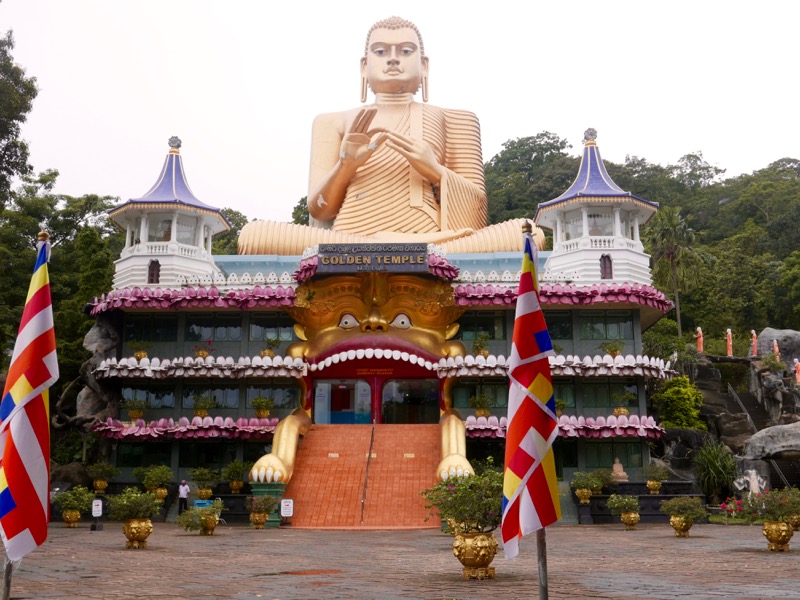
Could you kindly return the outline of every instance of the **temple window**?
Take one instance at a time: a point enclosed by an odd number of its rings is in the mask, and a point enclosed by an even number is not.
[[[611,256],[607,254],[605,254],[600,257],[600,279],[613,279],[613,266]]]
[[[173,408],[175,405],[175,393],[173,388],[158,388],[150,389],[129,387],[122,389],[122,396],[125,401],[136,399],[143,399],[147,401],[149,408],[157,409],[162,408]]]
[[[273,312],[275,313],[255,314],[251,314],[249,337],[249,341],[259,342],[263,342],[270,339],[277,339],[283,342],[291,342],[297,339],[294,333],[294,321],[285,313]]]
[[[580,311],[579,318],[580,340],[600,340],[633,339],[633,316],[631,311]]]
[[[171,464],[171,448],[172,444],[170,441],[162,442],[152,441],[148,440],[147,442],[118,442],[116,454],[117,458],[116,463],[118,467],[124,468],[146,466],[164,464],[168,465]]]
[[[453,399],[453,407],[464,410],[469,410],[469,398],[483,394],[488,394],[491,398],[490,405],[490,410],[499,409],[503,412],[507,409],[508,403],[508,393],[509,387],[507,379],[495,378],[461,378],[453,387],[452,395]]]
[[[195,342],[217,341],[221,342],[242,340],[242,315],[229,315],[225,314],[207,315],[192,314],[187,317],[184,340]]]
[[[173,342],[177,341],[177,315],[145,315],[125,314],[124,337],[125,341]]]
[[[575,391],[575,386],[573,380],[569,379],[569,380],[553,380],[554,398],[557,400],[563,400],[565,403],[568,410],[574,410],[576,406]]]
[[[160,281],[160,264],[158,260],[153,260],[149,263],[148,267],[147,284],[158,284]]]
[[[149,219],[148,236],[148,242],[157,242],[170,241],[172,219],[164,215],[150,215]]]
[[[218,469],[224,465],[228,464],[236,458],[236,448],[234,442],[216,441],[208,441],[192,442],[183,440],[179,447],[179,468],[193,468],[202,467],[214,469]]]
[[[567,212],[564,217],[565,225],[564,240],[566,241],[579,238],[583,235],[582,230],[582,213],[578,210]]]
[[[196,235],[197,219],[184,216],[180,216],[177,220],[177,242],[182,244],[195,246],[196,241]]]
[[[549,311],[545,313],[545,318],[547,326],[551,339],[558,340],[567,340],[572,341],[573,336],[572,329],[572,317],[570,312],[564,311],[559,312]]]
[[[612,441],[594,442],[587,442],[584,447],[585,453],[586,467],[591,469],[602,468],[610,468],[614,463],[614,458],[619,458],[623,467],[642,467],[642,446],[640,441],[610,440]]]
[[[479,333],[484,333],[488,334],[490,340],[506,340],[506,334],[505,321],[504,314],[500,311],[467,311],[458,321],[460,326],[457,338],[463,341],[472,341],[476,339]]]
[[[300,388],[295,382],[287,380],[276,380],[266,384],[260,384],[247,387],[246,395],[246,407],[252,410],[252,399],[260,396],[273,399],[274,404],[273,408],[278,410],[282,409],[293,410],[300,406]]]
[[[239,391],[238,387],[230,387],[216,386],[212,387],[208,386],[192,386],[184,388],[182,403],[182,408],[194,408],[195,400],[201,396],[206,397],[212,397],[216,403],[218,409],[234,409],[239,407]]]
[[[623,379],[605,380],[599,377],[600,381],[582,382],[577,384],[578,409],[583,411],[590,408],[603,409],[597,414],[609,413],[615,408],[621,406],[635,409],[638,404],[638,389],[636,383],[630,379]]]
[[[612,211],[609,209],[595,209],[588,214],[589,226],[589,236],[613,236],[614,220]]]

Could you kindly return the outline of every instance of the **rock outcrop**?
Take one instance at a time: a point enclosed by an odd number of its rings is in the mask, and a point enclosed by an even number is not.
[[[767,428],[760,431],[750,437],[743,446],[742,456],[748,459],[777,458],[800,458],[800,422],[787,425],[780,425]]]

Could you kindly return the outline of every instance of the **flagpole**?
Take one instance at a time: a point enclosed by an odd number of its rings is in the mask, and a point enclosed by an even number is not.
[[[537,553],[538,568],[539,590],[539,600],[548,600],[548,585],[547,566],[546,543],[546,536],[545,532],[546,528],[542,528],[536,531]]]
[[[6,555],[5,560],[3,579],[2,594],[0,597],[0,600],[9,600],[10,598],[11,579],[13,568],[13,563]]]

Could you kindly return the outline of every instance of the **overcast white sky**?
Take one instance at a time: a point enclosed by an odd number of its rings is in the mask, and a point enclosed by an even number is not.
[[[216,207],[231,207],[252,218],[290,220],[291,209],[306,192],[311,122],[316,114],[355,107],[359,98],[359,61],[368,29],[374,21],[396,14],[418,24],[431,62],[430,104],[474,111],[481,120],[485,161],[500,151],[504,141],[548,130],[570,140],[577,155],[585,128],[596,127],[602,156],[616,163],[633,154],[661,164],[675,163],[682,155],[700,150],[711,164],[727,169],[727,175],[753,172],[784,156],[797,157],[798,45],[800,2],[676,1],[670,2],[573,0],[569,2],[407,0],[393,4],[365,1],[52,0],[3,0],[0,4],[0,31],[14,29],[16,61],[38,80],[40,92],[23,131],[35,169],[56,168],[61,172],[56,191],[72,195],[94,193],[129,198],[143,196],[158,175],[172,135],[179,135],[188,180],[197,198]]]

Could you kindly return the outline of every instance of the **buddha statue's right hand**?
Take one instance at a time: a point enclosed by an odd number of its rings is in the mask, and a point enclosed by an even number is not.
[[[349,163],[354,169],[362,166],[385,140],[385,135],[383,131],[372,132],[369,128],[378,110],[374,107],[360,110],[353,122],[348,133],[344,136],[340,150],[340,158],[343,164]]]

